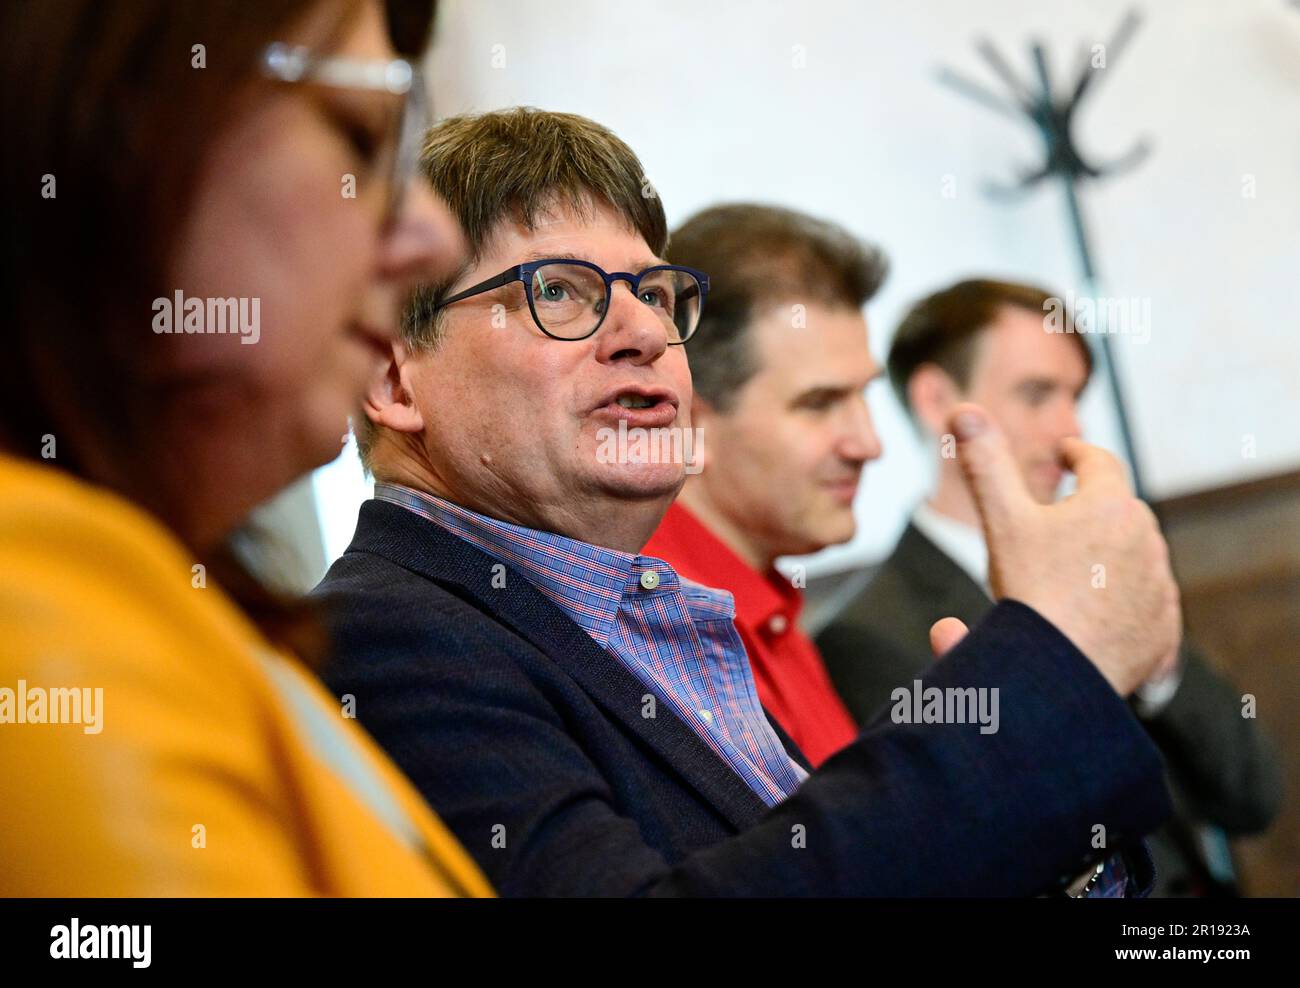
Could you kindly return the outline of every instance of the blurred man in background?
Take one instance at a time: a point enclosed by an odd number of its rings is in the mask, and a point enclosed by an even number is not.
[[[783,208],[748,203],[709,208],[686,221],[670,238],[670,254],[674,261],[711,272],[713,288],[689,356],[694,388],[693,421],[703,434],[701,472],[691,476],[644,551],[667,560],[682,577],[734,594],[737,626],[748,654],[760,700],[815,766],[854,739],[856,725],[833,687],[817,649],[798,625],[802,605],[801,580],[791,581],[773,567],[778,556],[807,554],[851,538],[855,525],[852,507],[863,465],[881,454],[865,399],[865,387],[881,373],[869,351],[863,307],[878,289],[887,271],[884,256],[835,225]]]
[[[936,484],[930,496],[918,505],[893,552],[867,586],[817,638],[831,676],[854,717],[865,724],[889,705],[892,689],[910,683],[932,660],[925,642],[927,628],[940,617],[954,616],[973,626],[991,607],[988,554],[977,507],[953,452],[946,419],[960,402],[976,402],[988,411],[1005,434],[1028,490],[1042,504],[1054,503],[1064,474],[1055,451],[1062,438],[1080,435],[1076,404],[1092,373],[1092,356],[1082,335],[1052,331],[1045,319],[1060,300],[1035,286],[985,280],[961,281],[918,302],[906,315],[892,343],[886,366],[897,396],[938,450]],[[1138,689],[1130,703],[1166,757],[1177,817],[1151,840],[1158,873],[1156,895],[1203,895],[1232,892],[1232,868],[1223,834],[1258,833],[1274,818],[1282,799],[1279,769],[1253,719],[1242,716],[1241,693],[1185,642],[1176,659]],[[1098,593],[1105,593],[1105,570],[1095,565],[1090,576]]]

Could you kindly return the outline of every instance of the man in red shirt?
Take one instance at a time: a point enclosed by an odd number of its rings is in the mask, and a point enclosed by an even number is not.
[[[834,689],[816,646],[798,627],[802,592],[772,566],[779,556],[805,554],[851,538],[855,529],[852,506],[863,465],[881,454],[863,391],[881,372],[870,353],[862,307],[882,283],[887,266],[883,254],[834,225],[782,208],[744,204],[715,207],[697,214],[671,235],[668,260],[709,273],[710,293],[688,355],[694,384],[693,421],[701,437],[698,467],[643,552],[666,560],[685,579],[731,591],[736,600],[736,623],[750,659],[760,701],[816,767],[856,736],[854,722]]]

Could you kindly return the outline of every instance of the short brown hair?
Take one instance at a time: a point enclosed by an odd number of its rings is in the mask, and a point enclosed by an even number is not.
[[[530,229],[543,214],[559,205],[584,215],[597,203],[610,207],[644,238],[653,254],[663,256],[669,234],[662,204],[647,180],[641,163],[630,147],[605,127],[583,116],[518,107],[476,115],[460,115],[441,121],[428,132],[422,153],[421,170],[463,228],[469,252],[469,264],[477,261],[502,220],[513,220]],[[435,309],[464,271],[464,267],[438,282],[423,285],[415,292],[404,313],[400,332],[404,342],[413,349],[428,349],[438,345],[440,320]],[[363,461],[368,465],[375,431],[365,414],[358,414],[356,432]]]
[[[693,216],[671,234],[670,261],[699,269],[710,275],[710,292],[698,330],[687,345],[695,391],[723,413],[731,407],[738,392],[758,370],[747,335],[756,308],[793,298],[825,304],[860,308],[877,292],[889,268],[882,250],[859,241],[841,226],[778,206],[739,203],[711,207]]]
[[[987,279],[972,279],[961,281],[921,299],[907,311],[892,341],[887,359],[887,369],[891,384],[902,405],[910,411],[907,385],[917,369],[926,363],[938,365],[964,389],[969,386],[979,336],[1007,307],[1020,308],[1046,317],[1049,307],[1059,310],[1060,297],[1035,285]],[[1093,369],[1092,355],[1086,341],[1075,333],[1067,315],[1064,327],[1068,336],[1080,347],[1089,378]]]
[[[663,206],[648,184],[641,163],[631,148],[604,126],[578,115],[520,107],[477,115],[461,115],[441,121],[428,132],[420,163],[435,192],[445,201],[465,233],[471,264],[477,261],[500,222],[509,218],[531,229],[539,217],[559,205],[585,215],[594,202],[609,206],[645,239],[652,252],[662,255],[669,236]],[[406,310],[402,331],[407,344],[435,344],[437,333],[434,309],[464,271],[460,270],[440,282],[423,286]]]

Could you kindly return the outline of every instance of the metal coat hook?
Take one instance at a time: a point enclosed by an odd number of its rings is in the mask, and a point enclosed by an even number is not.
[[[1095,292],[1097,279],[1091,246],[1078,195],[1079,183],[1114,176],[1132,170],[1148,156],[1151,145],[1142,138],[1130,152],[1107,164],[1092,164],[1080,153],[1072,133],[1075,116],[1101,70],[1112,67],[1140,25],[1140,16],[1135,8],[1126,14],[1108,45],[1102,46],[1103,60],[1098,66],[1093,49],[1083,46],[1074,86],[1067,94],[1054,93],[1045,46],[1037,40],[1031,46],[1035,78],[1032,83],[1022,80],[988,38],[979,40],[976,50],[1009,90],[1006,98],[948,68],[940,68],[939,81],[988,109],[1013,119],[1029,119],[1043,139],[1044,159],[1038,167],[1022,167],[1014,185],[986,183],[985,190],[991,197],[1006,201],[1021,199],[1048,177],[1060,178],[1069,213],[1071,228],[1082,273],[1089,290]],[[1117,417],[1121,441],[1133,475],[1135,490],[1142,497],[1144,487],[1126,403],[1117,378],[1110,339],[1103,329],[1097,340]]]
[[[1009,63],[987,38],[977,42],[977,51],[1009,89],[1010,99],[1004,98],[950,69],[942,68],[939,73],[940,81],[961,94],[1002,115],[1031,122],[1043,140],[1045,158],[1037,168],[1020,168],[1017,181],[1010,185],[986,182],[986,191],[994,197],[1010,200],[1021,198],[1045,178],[1059,175],[1073,183],[1085,178],[1096,179],[1123,173],[1137,166],[1149,155],[1151,145],[1143,138],[1126,154],[1107,164],[1092,164],[1081,153],[1073,137],[1072,126],[1078,109],[1103,67],[1097,65],[1090,49],[1083,48],[1075,84],[1067,96],[1054,92],[1045,47],[1041,42],[1033,42],[1031,49],[1036,79],[1032,86],[1018,76]],[[1103,47],[1106,67],[1112,67],[1140,25],[1140,16],[1134,9],[1126,15],[1109,44]]]

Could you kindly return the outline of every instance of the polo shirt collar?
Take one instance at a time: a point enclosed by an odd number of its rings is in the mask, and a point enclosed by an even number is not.
[[[625,597],[649,588],[642,582],[646,571],[653,570],[657,578],[655,585],[670,591],[682,586],[674,569],[663,561],[599,546],[553,533],[528,528],[478,513],[439,496],[394,483],[382,482],[375,484],[374,498],[400,505],[432,521],[518,571],[605,648],[613,634],[620,607]]]

